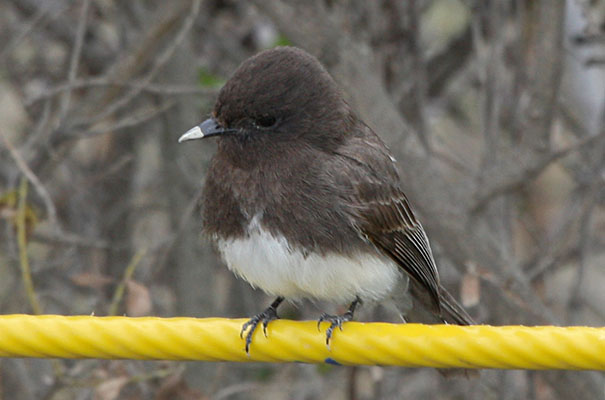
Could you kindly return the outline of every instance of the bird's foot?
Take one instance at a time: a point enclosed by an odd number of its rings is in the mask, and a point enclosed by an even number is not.
[[[356,306],[362,301],[357,297],[356,300],[352,302],[348,309],[344,314],[340,315],[332,315],[325,313],[321,315],[317,322],[318,330],[320,329],[320,324],[325,321],[326,322],[330,322],[330,325],[326,331],[326,344],[329,348],[331,339],[335,328],[338,327],[342,332],[343,328],[342,326],[344,322],[352,321],[354,313]]]
[[[263,332],[266,338],[267,336],[267,329],[268,323],[279,318],[277,314],[277,306],[283,301],[283,297],[278,297],[269,307],[260,313],[251,318],[245,323],[243,325],[240,332],[240,338],[244,338],[244,334],[247,330],[245,337],[245,350],[248,355],[249,351],[252,340],[252,337],[258,325],[262,322]]]
[[[337,326],[342,332],[342,323],[352,320],[352,315],[348,315],[348,312],[342,315],[331,315],[326,313],[322,314],[318,320],[318,330],[322,321],[330,322],[330,325],[326,331],[326,344],[329,348],[330,342],[334,330]]]

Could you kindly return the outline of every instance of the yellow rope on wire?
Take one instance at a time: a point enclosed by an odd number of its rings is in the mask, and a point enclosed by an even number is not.
[[[0,315],[0,357],[82,358],[175,360],[289,362],[324,363],[351,365],[395,365],[408,367],[534,369],[605,370],[605,328],[578,327],[468,326],[371,323],[346,322],[342,331],[336,330],[329,349],[324,342],[327,323],[323,323],[319,332],[314,321],[298,322],[278,319],[269,323],[266,338],[260,328],[255,332],[249,355],[244,351],[244,341],[240,337],[240,329],[246,319],[207,318],[203,319],[187,318],[56,316]]]

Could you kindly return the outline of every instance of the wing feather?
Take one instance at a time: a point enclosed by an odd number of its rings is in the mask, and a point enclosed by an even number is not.
[[[360,222],[358,226],[364,236],[391,258],[413,279],[422,285],[429,293],[434,305],[434,310],[440,315],[440,287],[438,273],[427,237],[422,226],[416,217],[407,198],[399,187],[399,178],[390,155],[386,147],[368,127],[364,134],[351,137],[347,144],[341,148],[339,155],[343,157],[341,167],[336,166],[335,170],[341,169],[347,184],[351,185],[349,193]]]
[[[428,290],[438,313],[440,309],[440,287],[438,273],[427,237],[422,226],[415,217],[405,195],[400,190],[393,190],[392,197],[387,201],[375,202],[368,198],[364,199],[364,205],[360,210],[361,216],[365,222],[361,227],[363,233],[373,243],[388,255],[415,280]]]

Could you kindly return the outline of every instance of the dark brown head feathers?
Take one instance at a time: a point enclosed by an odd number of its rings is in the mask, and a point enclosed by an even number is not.
[[[333,79],[317,59],[304,51],[294,47],[277,47],[260,53],[244,61],[221,90],[213,111],[213,117],[226,128],[239,129],[242,137],[250,138],[256,134],[272,133],[275,140],[288,139],[284,136],[296,136],[319,137],[323,141],[329,140],[335,134],[343,131],[340,127],[350,111]]]

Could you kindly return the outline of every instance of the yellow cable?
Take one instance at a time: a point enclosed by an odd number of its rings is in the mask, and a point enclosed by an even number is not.
[[[328,323],[323,323],[319,332],[314,321],[298,322],[278,319],[269,324],[266,338],[260,328],[255,332],[249,355],[244,352],[244,342],[239,335],[244,319],[207,318],[203,319],[187,318],[56,316],[0,315],[0,357],[33,357],[131,359],[162,359],[177,360],[333,363],[348,365],[394,365],[410,367],[442,367],[483,368],[605,370],[605,328],[577,327],[470,326],[370,323],[346,322],[343,331],[336,330],[329,349],[325,343],[325,330]]]

